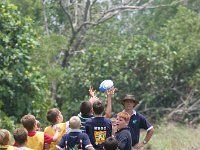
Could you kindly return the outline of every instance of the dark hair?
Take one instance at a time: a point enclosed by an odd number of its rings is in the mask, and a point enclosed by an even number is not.
[[[24,128],[18,128],[14,131],[13,135],[16,142],[16,143],[20,145],[24,144],[27,140],[28,133],[26,129]]]
[[[106,139],[104,143],[104,149],[107,150],[117,150],[118,146],[118,142],[114,137],[110,137]]]
[[[100,100],[98,100],[94,102],[93,105],[93,112],[97,115],[99,115],[103,113],[104,109],[104,105],[102,101]]]
[[[53,108],[49,110],[46,115],[47,120],[53,124],[56,123],[56,118],[59,116],[60,112],[57,108]]]
[[[0,145],[8,145],[8,143],[10,139],[10,132],[8,130],[4,129],[0,129]]]
[[[88,101],[83,101],[80,106],[80,110],[82,117],[86,117],[89,116],[92,109],[92,106],[90,102]]]
[[[24,116],[23,116],[21,120],[21,122],[25,128],[29,131],[33,130],[36,123],[36,121],[35,116],[29,114]]]

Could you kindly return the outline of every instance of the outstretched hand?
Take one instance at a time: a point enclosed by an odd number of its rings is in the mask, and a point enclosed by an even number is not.
[[[92,104],[99,99],[98,98],[97,96],[96,98],[96,90],[94,90],[92,86],[90,86],[89,91],[90,99],[89,100],[91,103]]]
[[[112,94],[113,96],[116,90],[116,88],[112,87],[114,88],[112,88],[109,90],[105,92],[107,96],[113,97],[112,96]]]
[[[96,90],[94,90],[92,86],[90,86],[89,91],[90,98],[91,97],[96,97]]]

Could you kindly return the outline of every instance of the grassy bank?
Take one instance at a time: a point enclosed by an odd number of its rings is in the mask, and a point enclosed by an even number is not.
[[[146,145],[144,149],[147,150],[200,150],[200,126],[196,127],[197,128],[181,125],[173,123],[169,123],[171,124],[165,125],[155,126],[155,132],[150,142]],[[146,132],[142,132],[141,140],[143,139]]]

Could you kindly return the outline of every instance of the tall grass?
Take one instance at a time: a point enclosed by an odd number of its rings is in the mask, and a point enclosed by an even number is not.
[[[200,150],[200,127],[195,128],[178,124],[170,123],[172,124],[158,126],[154,126],[155,130],[154,134],[152,138],[149,142],[145,147],[144,149],[149,150]],[[141,139],[142,140],[143,140],[146,133],[147,132],[142,132]]]

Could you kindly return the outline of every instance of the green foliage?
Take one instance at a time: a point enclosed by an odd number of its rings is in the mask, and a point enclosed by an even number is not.
[[[36,41],[36,37],[33,31],[31,26],[32,22],[31,18],[24,18],[20,16],[16,6],[9,4],[4,4],[0,3],[0,29],[1,27],[0,36],[0,101],[2,101],[2,111],[8,116],[13,116],[13,120],[16,121],[20,119],[20,117],[28,113],[34,113],[38,117],[45,118],[44,114],[47,108],[50,107],[51,102],[47,100],[48,92],[47,88],[48,88],[46,77],[41,75],[40,71],[38,67],[34,67],[31,62],[31,56],[33,49],[38,45]]]

